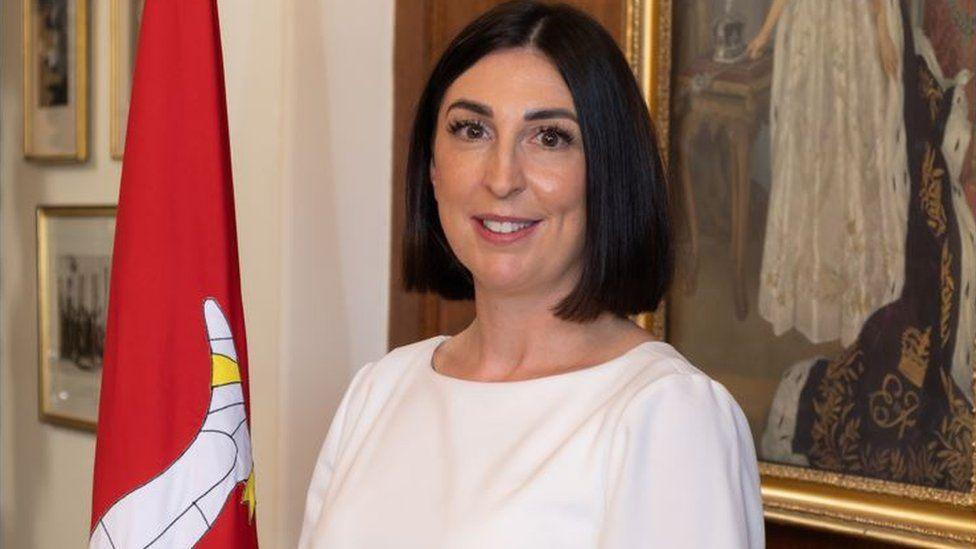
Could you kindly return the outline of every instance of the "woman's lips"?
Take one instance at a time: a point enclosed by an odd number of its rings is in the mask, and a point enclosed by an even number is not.
[[[481,237],[489,242],[496,244],[509,244],[520,240],[530,235],[536,228],[540,224],[541,220],[533,220],[504,217],[489,215],[481,217],[472,217],[471,220],[474,225],[476,231]],[[520,229],[506,233],[493,232],[484,226],[482,219],[487,219],[491,221],[517,223],[530,223],[529,225]]]

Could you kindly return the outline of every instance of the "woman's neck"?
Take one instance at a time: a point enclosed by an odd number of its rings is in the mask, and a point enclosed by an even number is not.
[[[604,312],[595,321],[584,323],[564,320],[555,316],[552,310],[565,293],[533,296],[498,295],[484,291],[477,291],[475,300],[476,318],[467,328],[443,345],[435,356],[435,363],[439,371],[457,377],[485,381],[510,381],[548,376],[598,364],[617,356],[643,341],[651,340],[650,335],[629,321]]]

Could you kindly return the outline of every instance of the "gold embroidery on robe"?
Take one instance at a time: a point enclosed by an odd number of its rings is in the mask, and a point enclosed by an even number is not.
[[[812,445],[810,451],[811,462],[824,469],[857,471],[861,469],[862,460],[858,450],[860,446],[860,418],[852,417],[851,413],[854,407],[854,384],[863,372],[864,366],[860,359],[862,351],[851,349],[842,360],[829,364],[818,388],[819,396],[813,403],[815,417],[812,426]]]
[[[902,335],[901,342],[901,354],[897,369],[917,387],[922,386],[930,355],[930,340],[931,328],[928,328],[923,332],[912,326],[906,328]]]
[[[880,427],[885,429],[893,427],[898,427],[897,439],[901,440],[907,427],[912,427],[917,423],[913,415],[918,408],[920,400],[916,391],[903,388],[901,381],[896,375],[890,373],[885,376],[881,389],[870,394],[869,399],[869,407],[873,421]]]
[[[931,120],[935,121],[939,111],[939,106],[942,100],[943,92],[941,88],[930,73],[925,70],[921,70],[920,73],[919,83],[921,95],[928,104]]]
[[[819,384],[813,401],[814,419],[812,426],[812,445],[808,454],[811,466],[821,469],[866,475],[895,481],[920,485],[936,486],[942,483],[950,490],[969,491],[973,471],[971,455],[973,439],[974,412],[962,397],[953,392],[954,383],[946,370],[940,369],[940,378],[950,409],[937,430],[917,444],[903,447],[876,447],[862,440],[860,432],[861,419],[854,411],[855,387],[864,371],[863,356],[860,350],[852,347],[840,361],[829,364]]]
[[[921,205],[927,216],[927,223],[937,237],[942,236],[946,229],[946,217],[942,200],[942,178],[944,174],[944,169],[935,167],[936,150],[928,143],[922,167],[920,194]]]
[[[949,340],[950,332],[950,323],[955,285],[951,272],[953,255],[949,250],[949,244],[947,239],[943,244],[942,249],[940,278],[941,284],[941,288],[940,331],[942,348],[946,346]]]
[[[936,456],[943,464],[953,489],[964,490],[968,488],[972,475],[972,465],[973,426],[976,421],[973,410],[965,399],[957,395],[953,390],[954,383],[949,373],[944,370],[940,370],[941,384],[946,394],[950,409],[950,413],[942,421],[936,433]]]

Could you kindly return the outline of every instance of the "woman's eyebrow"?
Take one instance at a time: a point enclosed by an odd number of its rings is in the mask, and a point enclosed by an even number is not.
[[[492,109],[486,105],[474,101],[463,99],[455,101],[449,106],[445,112],[448,112],[455,108],[459,108],[471,111],[475,113],[489,118],[493,116]]]
[[[527,111],[524,116],[524,120],[531,121],[558,118],[564,118],[572,121],[578,123],[577,117],[569,110],[561,108],[547,108]]]

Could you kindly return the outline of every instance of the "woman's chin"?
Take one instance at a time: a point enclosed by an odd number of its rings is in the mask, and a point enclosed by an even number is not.
[[[532,278],[523,272],[500,269],[486,271],[482,271],[475,276],[479,289],[483,291],[488,291],[494,293],[509,293],[516,292],[527,287],[531,287]]]

